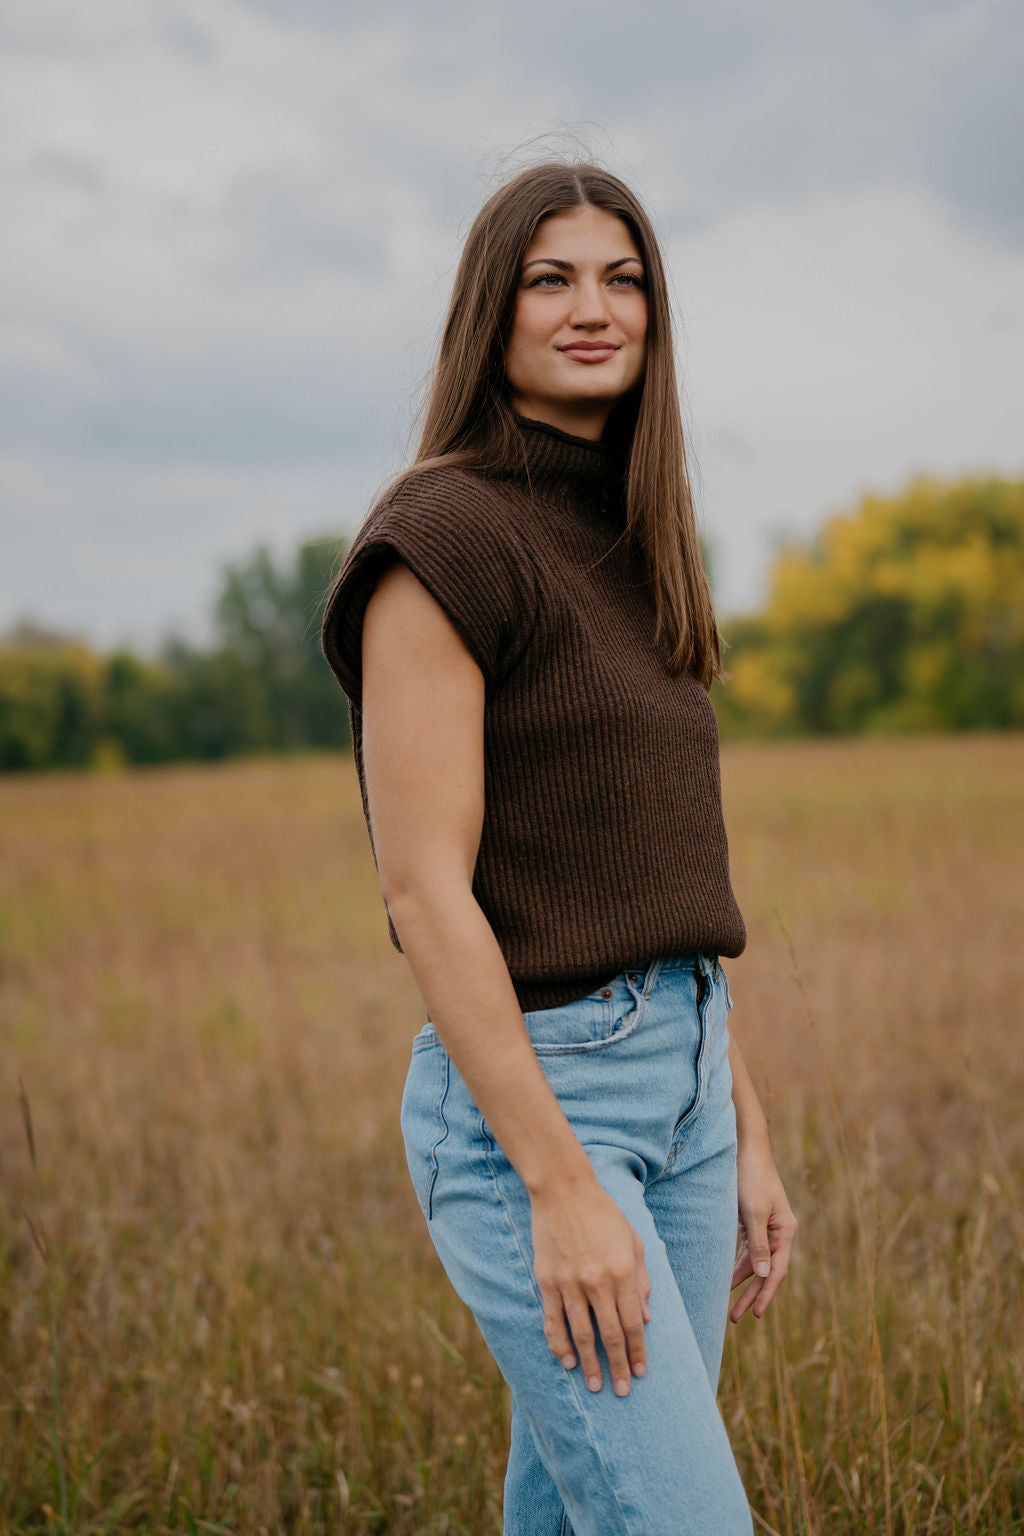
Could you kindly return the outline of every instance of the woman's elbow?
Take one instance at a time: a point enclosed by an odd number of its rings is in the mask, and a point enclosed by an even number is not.
[[[384,901],[397,927],[401,913],[422,916],[425,912],[450,906],[453,901],[472,897],[472,880],[455,862],[412,858],[398,858],[378,861],[379,884]]]

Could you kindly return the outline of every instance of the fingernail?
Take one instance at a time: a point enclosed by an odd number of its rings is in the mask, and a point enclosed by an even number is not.
[[[593,1391],[600,1390],[601,1384],[601,1378],[596,1376],[592,1376],[587,1379],[588,1388]]]
[[[628,1380],[618,1380],[615,1384],[615,1390],[616,1394],[622,1396],[628,1394],[630,1388]]]
[[[754,1267],[755,1273],[759,1276],[763,1278],[768,1276],[770,1271],[770,1261],[762,1260],[757,1263]]]
[[[646,1364],[640,1361],[634,1368],[634,1375],[639,1377],[645,1374],[646,1370]]]
[[[570,1353],[565,1355],[561,1358],[561,1362],[565,1368],[569,1369],[574,1367],[576,1362],[574,1355]]]

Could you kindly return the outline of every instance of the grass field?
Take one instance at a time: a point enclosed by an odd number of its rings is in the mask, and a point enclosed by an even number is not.
[[[498,1536],[507,1426],[505,1386],[435,1257],[406,1172],[397,1115],[411,1037],[424,1017],[406,962],[389,947],[351,763],[339,757],[0,782],[0,1189],[0,1531],[458,1534]],[[735,883],[751,935],[746,955],[728,965],[738,1033],[770,1114],[777,1155],[802,1226],[792,1275],[766,1318],[729,1329],[720,1397],[761,1532],[920,1536],[1024,1532],[1024,738],[1004,737],[754,746],[726,750],[722,768]]]

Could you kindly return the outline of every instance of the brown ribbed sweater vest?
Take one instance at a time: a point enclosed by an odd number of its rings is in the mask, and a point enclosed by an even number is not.
[[[520,417],[526,466],[494,476],[439,466],[403,482],[374,507],[352,543],[326,606],[323,651],[349,698],[355,758],[372,847],[362,750],[361,635],[363,612],[380,570],[398,555],[443,607],[485,675],[485,812],[473,889],[504,954],[523,1011],[566,1003],[601,987],[621,970],[658,956],[694,952],[735,956],[745,947],[745,928],[731,888],[720,789],[717,722],[707,692],[693,676],[672,674],[653,640],[656,609],[639,553],[626,547],[623,463],[605,446]],[[388,914],[390,941],[402,948]]]

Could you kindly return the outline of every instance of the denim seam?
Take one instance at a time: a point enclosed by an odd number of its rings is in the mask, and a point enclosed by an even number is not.
[[[707,984],[705,995],[698,1005],[698,1016],[700,1032],[696,1064],[696,1088],[693,1102],[679,1120],[674,1129],[669,1155],[659,1178],[671,1168],[676,1158],[691,1136],[700,1110],[707,1097],[707,1055],[710,1035],[709,1016],[715,989],[714,973],[698,972],[698,976],[703,975]]]
[[[563,1378],[583,1427],[585,1437],[604,1476],[606,1486],[615,1503],[623,1523],[623,1536],[641,1536],[638,1532],[634,1533],[621,1503],[618,1490],[591,1431],[591,1427],[582,1406],[581,1391],[569,1370],[562,1366]],[[540,1305],[542,1317],[544,1301],[531,1264],[525,1251],[491,1160],[494,1143],[481,1114],[479,1128],[487,1143],[486,1160],[490,1176],[508,1227],[518,1250],[531,1286]],[[563,1517],[567,1518],[563,1505]]]
[[[444,1113],[445,1104],[450,1085],[451,1062],[446,1052],[443,1061],[443,1085],[437,1108],[438,1128],[441,1134],[434,1140],[430,1153],[431,1171],[427,1192],[427,1221],[432,1219],[432,1208],[434,1191],[439,1171],[437,1155],[438,1149],[447,1137],[450,1129]]]

